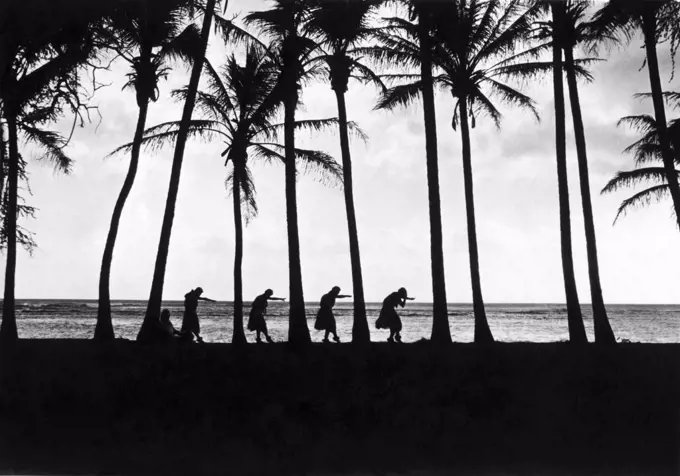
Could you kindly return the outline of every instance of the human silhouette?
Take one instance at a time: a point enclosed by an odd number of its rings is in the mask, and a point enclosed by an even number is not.
[[[325,336],[323,340],[324,344],[329,342],[329,334],[333,334],[334,341],[339,343],[340,341],[336,331],[336,322],[332,310],[333,307],[337,298],[347,298],[352,296],[350,295],[339,295],[341,288],[335,285],[331,290],[331,291],[323,295],[320,302],[320,308],[317,314],[314,328],[318,330],[325,330]]]
[[[179,333],[172,324],[170,320],[170,311],[167,309],[163,309],[161,313],[159,325],[160,332],[163,340],[167,340],[175,338]]]
[[[269,299],[273,300],[284,301],[285,298],[274,297],[272,289],[267,289],[264,293],[256,297],[252,304],[248,324],[248,330],[257,332],[256,343],[262,343],[261,336],[263,333],[268,343],[274,343],[268,333],[266,322],[264,316],[266,313]]]
[[[391,343],[395,342],[401,342],[401,335],[402,323],[400,318],[396,311],[397,306],[404,307],[406,300],[414,300],[414,297],[408,297],[407,290],[402,287],[397,291],[390,294],[384,299],[382,308],[375,324],[376,328],[381,329],[390,329],[390,335],[387,341]]]
[[[192,341],[195,335],[195,339],[202,344],[203,340],[200,336],[200,326],[197,314],[197,309],[199,300],[213,302],[217,302],[209,298],[201,297],[203,291],[202,287],[198,287],[186,294],[184,303],[185,309],[180,334],[180,336],[187,340]]]

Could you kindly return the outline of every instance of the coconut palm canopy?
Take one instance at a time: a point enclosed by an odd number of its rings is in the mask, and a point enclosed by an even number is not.
[[[669,194],[667,182],[662,164],[662,153],[655,118],[647,114],[627,116],[620,119],[617,125],[627,127],[641,134],[640,138],[626,148],[624,152],[633,156],[636,168],[629,171],[618,171],[602,190],[604,194],[612,193],[621,189],[634,188],[642,184],[648,186],[624,200],[617,211],[614,222],[634,208],[643,207],[652,203],[667,199]],[[680,165],[680,118],[669,120],[668,127],[671,139],[671,149],[676,165]],[[675,109],[680,109],[680,94],[676,92],[669,92],[664,95],[668,103]],[[638,94],[638,97],[649,99],[650,94]]]
[[[547,61],[547,52],[536,57],[484,56],[477,50],[465,60],[484,57],[479,70],[534,102],[516,101],[523,96],[503,94],[491,81],[473,81],[475,127],[471,134],[476,213],[484,294],[486,301],[558,301],[563,300],[559,256],[553,248],[558,239],[551,87],[549,80],[515,81],[500,73],[515,64]],[[102,124],[76,128],[64,155],[75,160],[69,179],[55,177],[52,169],[32,160],[34,148],[22,148],[34,195],[25,203],[38,209],[37,220],[19,220],[45,248],[30,259],[20,251],[18,258],[17,290],[25,297],[57,296],[78,297],[81,290],[93,289],[108,220],[128,164],[127,157],[98,160],[134,137],[135,89],[121,91],[131,71],[129,63],[118,59],[98,80],[112,86],[98,90],[95,97],[103,118]],[[352,146],[353,177],[367,302],[380,300],[390,291],[412,281],[408,291],[424,301],[431,299],[427,202],[421,110],[401,107],[389,112],[373,111],[377,90],[351,81],[346,95],[348,118],[360,125],[370,138],[366,147]],[[212,141],[189,140],[180,185],[171,250],[185,250],[192,258],[191,270],[171,251],[164,296],[183,297],[189,281],[201,283],[209,297],[229,299],[230,274],[215,270],[215,263],[229,263],[233,252],[223,241],[232,236],[230,219],[216,220],[215,208],[230,217],[230,208],[224,208],[225,150],[228,144],[215,134]],[[640,32],[633,32],[627,48],[599,49],[600,61],[587,65],[594,81],[579,83],[588,146],[592,189],[599,190],[631,160],[620,151],[632,141],[628,129],[615,127],[620,117],[652,113],[650,102],[639,104],[632,94],[650,90],[646,71],[639,71],[645,57]],[[664,301],[662,282],[673,281],[665,264],[676,252],[663,246],[646,248],[621,267],[612,270],[611,255],[622,255],[641,242],[671,241],[677,233],[665,207],[650,207],[608,227],[626,194],[622,191],[592,198],[601,258],[602,284],[607,301],[628,301],[638,292],[647,299]],[[112,296],[145,298],[156,249],[163,197],[167,194],[170,147],[153,156],[143,149],[130,206],[123,215],[112,273]],[[306,297],[321,296],[331,281],[348,290],[351,277],[346,248],[347,236],[341,188],[327,188],[300,176],[298,193],[302,267]],[[444,244],[449,301],[471,301],[466,244],[460,135],[450,129],[456,102],[442,76],[435,98],[438,127]],[[245,231],[244,297],[259,295],[261,270],[266,270],[268,286],[279,292],[287,288],[282,167],[262,167],[251,151],[248,162],[257,191],[258,216]],[[336,116],[336,105],[326,66],[320,66],[315,76],[302,83],[299,120]],[[149,126],[178,121],[182,107],[169,94],[189,82],[186,70],[175,67],[166,80],[158,82],[157,101],[149,106]],[[274,3],[263,0],[231,0],[224,16],[270,44],[254,22],[246,26],[243,20],[249,12],[269,9]],[[340,157],[337,135],[301,134],[298,149],[320,150],[336,158]],[[245,48],[224,47],[221,37],[212,35],[207,56],[218,67],[234,53],[238,65],[244,65]],[[672,83],[669,41],[658,46],[663,89],[676,90],[677,76]],[[403,55],[399,63],[385,62],[379,73],[416,74],[418,65]],[[582,245],[574,240],[578,287],[587,286],[587,276],[581,272]],[[410,23],[404,12],[389,4],[377,13]],[[377,67],[359,43],[348,47],[366,66]],[[69,137],[73,116],[67,121],[43,128]],[[383,78],[391,87],[417,82],[418,76]],[[434,76],[453,74],[455,64],[442,61]],[[65,269],[71,278],[56,281],[48,278],[54,269]],[[575,151],[569,146],[570,179],[576,172]],[[193,120],[213,120],[197,108]],[[533,46],[521,44],[514,49],[517,55]],[[501,116],[484,106],[483,94]],[[647,269],[645,281],[632,271]],[[543,120],[537,124],[530,103]],[[477,1],[480,14],[489,3]],[[386,26],[373,19],[367,26]],[[396,32],[396,21],[385,32]],[[74,248],[80,253],[66,261]],[[523,102],[528,108],[508,107]],[[501,130],[494,119],[502,116]],[[403,42],[415,39],[404,33]],[[283,121],[281,114],[269,122]]]

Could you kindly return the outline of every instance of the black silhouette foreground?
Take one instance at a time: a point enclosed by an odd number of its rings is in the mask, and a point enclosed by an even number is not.
[[[680,344],[621,344],[612,348],[576,347],[569,344],[498,343],[490,348],[456,343],[442,348],[423,342],[399,345],[375,343],[364,348],[347,344],[310,346],[300,353],[285,343],[243,348],[221,343],[151,348],[118,338],[104,350],[92,340],[20,340],[13,349],[0,348],[0,474],[114,474],[201,475],[206,474],[299,475],[377,474],[430,475],[677,475],[678,403],[680,399]]]
[[[390,335],[387,341],[391,343],[396,342],[401,343],[401,337],[402,323],[400,318],[396,311],[397,306],[404,307],[406,300],[413,300],[416,298],[409,297],[406,289],[402,287],[397,291],[392,293],[385,298],[378,318],[375,324],[377,329],[390,329]]]
[[[314,329],[321,330],[325,330],[325,335],[323,340],[324,344],[329,342],[329,335],[332,334],[335,342],[339,343],[340,339],[337,334],[336,325],[336,321],[332,311],[335,304],[336,299],[341,298],[348,298],[352,295],[340,295],[341,288],[335,285],[330,291],[322,296],[320,303],[320,308],[317,314]]]
[[[203,339],[200,335],[200,325],[197,311],[199,300],[211,302],[217,302],[209,298],[202,297],[203,289],[198,287],[186,294],[184,303],[185,309],[181,328],[180,335],[183,340],[191,341],[195,338],[199,343],[203,343]]]
[[[248,324],[248,330],[256,332],[256,343],[262,343],[261,334],[264,335],[268,343],[273,343],[273,341],[269,335],[264,315],[266,314],[268,305],[268,300],[273,300],[284,301],[286,298],[273,297],[273,290],[267,289],[264,293],[256,297],[252,304]]]

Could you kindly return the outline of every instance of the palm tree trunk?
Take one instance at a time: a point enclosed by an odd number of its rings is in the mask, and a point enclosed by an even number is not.
[[[175,207],[185,146],[201,73],[203,67],[213,14],[216,0],[208,0],[205,12],[201,35],[202,41],[202,48],[200,56],[194,61],[182,117],[178,133],[172,168],[168,194],[166,204],[149,300],[144,320],[136,340],[145,340],[151,335],[154,323],[159,319],[161,309],[164,278],[165,274]]]
[[[297,85],[294,79],[287,79],[287,92],[285,102],[284,136],[285,144],[285,186],[289,265],[289,328],[288,341],[294,345],[303,345],[311,342],[306,316],[302,282],[299,239],[296,190],[295,137],[295,111],[297,107]],[[289,77],[293,76],[292,72],[297,70],[291,68]]]
[[[587,340],[577,293],[573,264],[571,236],[570,211],[566,157],[566,136],[564,90],[562,71],[562,56],[561,49],[556,39],[553,37],[553,75],[555,107],[556,135],[556,150],[559,204],[560,217],[561,251],[567,306],[569,336],[572,343],[585,343]],[[552,3],[553,19],[557,16],[555,11],[557,3]]]
[[[351,158],[349,144],[345,96],[343,91],[335,90],[338,109],[340,139],[343,167],[343,178],[345,201],[349,234],[349,240],[353,287],[354,311],[352,333],[352,343],[365,343],[370,342],[370,333],[366,313],[358,236],[354,203]]]
[[[600,281],[594,221],[590,191],[586,142],[585,133],[581,110],[572,48],[566,47],[565,54],[567,77],[574,128],[579,170],[579,179],[581,194],[587,250],[589,276],[593,314],[595,342],[600,343],[615,343],[616,339],[610,325],[604,303]]]
[[[473,178],[471,159],[471,150],[468,117],[467,99],[464,97],[459,100],[460,108],[463,166],[464,182],[468,235],[468,240],[474,313],[475,319],[474,342],[480,344],[485,344],[495,342],[487,321],[482,295],[476,232],[476,223],[474,207]]]
[[[19,159],[18,146],[18,138],[16,116],[6,108],[6,117],[8,125],[9,153],[8,162],[8,187],[9,201],[5,219],[6,221],[7,255],[2,322],[0,326],[0,342],[5,343],[18,341],[18,336],[15,312],[15,283],[16,261],[17,204],[18,182],[18,163]]]
[[[679,185],[672,152],[670,146],[670,140],[668,134],[664,103],[663,94],[660,77],[656,46],[656,17],[653,11],[647,10],[643,16],[643,30],[646,50],[647,66],[649,73],[650,83],[655,114],[655,118],[660,143],[662,150],[662,155],[665,173],[673,203],[676,216],[676,222],[680,228],[680,185]]]
[[[0,201],[3,194],[6,176],[5,174],[6,158],[7,160],[6,154],[4,133],[4,129],[2,125],[2,117],[0,113]]]
[[[242,216],[240,190],[241,171],[239,166],[234,163],[233,184],[232,195],[233,193],[233,204],[235,235],[234,281],[234,308],[233,329],[232,344],[239,345],[247,344],[243,324],[243,303],[242,280],[243,235]]]
[[[113,331],[110,300],[110,275],[114,249],[121,217],[125,204],[135,180],[138,166],[142,139],[144,133],[149,103],[147,99],[140,104],[138,119],[133,142],[129,167],[125,180],[114,208],[109,231],[102,260],[99,283],[99,294],[97,320],[94,335],[94,340],[106,341],[113,340],[115,336]]]
[[[422,11],[425,7],[421,6],[418,23],[420,51],[423,103],[428,191],[430,227],[430,240],[433,298],[433,324],[431,336],[431,342],[438,344],[452,343],[448,317],[443,250],[441,203],[439,188],[438,158],[435,109],[433,87],[430,38],[430,32],[428,12]]]

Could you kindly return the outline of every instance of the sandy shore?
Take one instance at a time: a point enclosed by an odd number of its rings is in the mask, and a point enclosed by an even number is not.
[[[566,344],[499,344],[486,349],[463,343],[437,350],[424,343],[397,346],[374,344],[365,350],[343,345],[316,345],[299,352],[283,344],[250,346],[242,353],[226,344],[156,349],[121,340],[103,347],[86,340],[30,340],[0,350],[0,471],[79,473],[108,472],[127,474],[376,474],[381,471],[420,474],[444,474],[453,468],[459,474],[677,474],[680,450],[680,345],[622,344],[612,348],[574,348]]]

